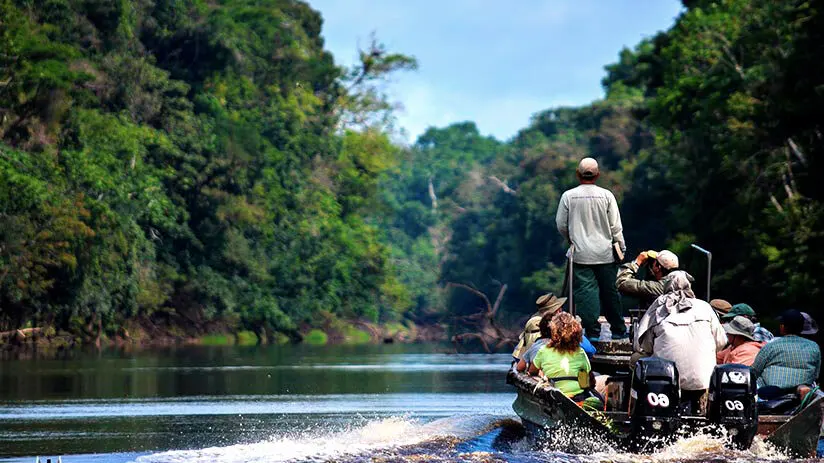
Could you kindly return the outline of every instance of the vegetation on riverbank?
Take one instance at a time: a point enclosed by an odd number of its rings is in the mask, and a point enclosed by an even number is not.
[[[508,288],[497,315],[507,324],[527,315],[540,292],[561,290],[565,248],[553,222],[559,194],[575,184],[574,165],[583,156],[597,157],[604,170],[601,182],[619,197],[630,254],[649,248],[671,247],[700,281],[703,264],[688,248],[692,241],[714,251],[713,295],[748,302],[767,316],[791,305],[812,311],[824,302],[824,187],[815,178],[824,160],[823,13],[817,5],[799,0],[684,0],[685,10],[672,28],[621,52],[618,62],[606,66],[605,98],[582,107],[550,109],[535,115],[530,125],[506,142],[482,135],[471,121],[428,130],[411,147],[396,143],[391,104],[380,91],[386,74],[416,67],[413,58],[388,52],[376,42],[362,53],[359,67],[341,69],[322,45],[320,15],[300,1],[254,0],[227,1],[181,0],[78,2],[71,0],[0,0],[0,332],[33,326],[87,344],[130,338],[201,340],[205,342],[378,342],[393,329],[461,333],[483,304],[477,294],[448,283],[468,284],[493,298],[504,284]]]

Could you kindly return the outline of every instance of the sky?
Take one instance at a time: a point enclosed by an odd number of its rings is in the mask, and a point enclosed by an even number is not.
[[[528,125],[532,114],[552,107],[582,105],[603,97],[601,83],[605,65],[614,62],[623,47],[633,47],[642,39],[670,27],[681,10],[680,0],[308,0],[312,7],[320,11],[324,19],[323,32],[327,48],[339,64],[350,65],[356,61],[358,47],[367,47],[372,31],[388,50],[415,56],[419,63],[419,70],[394,76],[386,89],[391,97],[404,108],[396,115],[410,142],[431,126],[441,127],[455,122],[474,121],[482,133],[506,140]]]

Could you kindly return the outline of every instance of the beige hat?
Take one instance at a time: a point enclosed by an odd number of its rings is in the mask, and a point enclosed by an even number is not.
[[[658,251],[656,259],[659,264],[664,268],[668,270],[673,270],[679,268],[679,260],[676,254],[668,250],[663,250],[659,252]]]
[[[727,334],[741,336],[749,339],[754,340],[753,334],[755,329],[754,323],[744,316],[736,316],[730,321],[724,324],[723,327]]]
[[[567,299],[566,297],[558,298],[552,293],[548,293],[541,296],[536,300],[537,312],[543,315],[548,313],[553,314],[559,311]]]
[[[599,174],[599,167],[597,161],[592,158],[588,157],[581,160],[578,166],[577,171],[582,178],[589,179],[597,177]]]

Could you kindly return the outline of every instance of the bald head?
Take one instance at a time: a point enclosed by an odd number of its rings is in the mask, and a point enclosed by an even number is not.
[[[600,173],[598,164],[596,160],[592,158],[588,157],[581,160],[576,171],[577,175],[582,182],[594,182],[598,177]]]

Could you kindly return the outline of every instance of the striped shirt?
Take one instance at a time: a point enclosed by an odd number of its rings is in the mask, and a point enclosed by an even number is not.
[[[795,335],[789,335],[778,338],[764,346],[755,358],[752,368],[757,380],[758,387],[769,386],[775,386],[783,389],[792,388],[802,384],[811,385],[816,381],[819,375],[821,364],[821,355],[819,347],[816,343]]]

